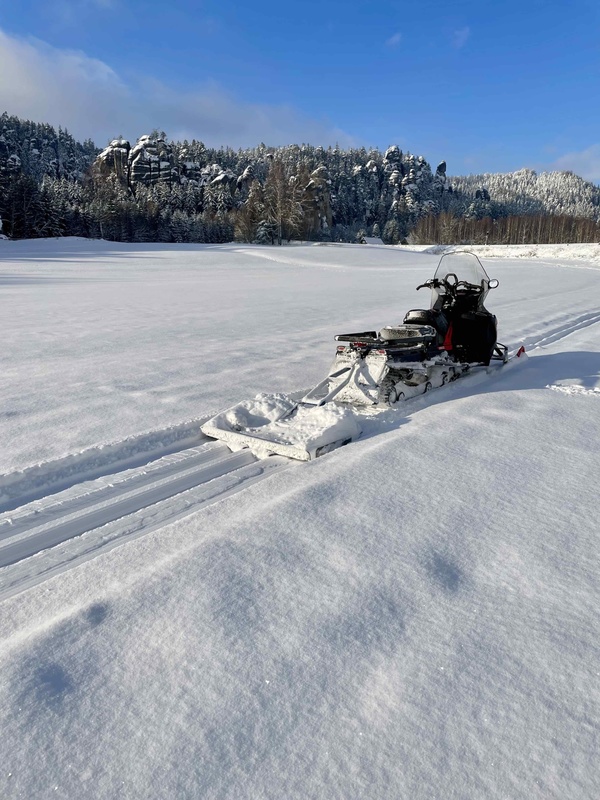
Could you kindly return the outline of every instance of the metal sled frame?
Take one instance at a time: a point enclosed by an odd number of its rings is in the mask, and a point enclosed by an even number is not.
[[[351,384],[365,399],[366,404],[375,404],[373,398],[369,396],[368,391],[378,391],[378,385],[369,374],[363,357],[357,357],[354,364],[345,366],[332,372],[305,395],[300,402],[308,405],[321,406],[331,401],[344,389]],[[323,395],[323,390],[327,388],[331,381],[339,378],[346,373],[345,377],[336,384],[333,389]],[[358,383],[361,378],[363,383]]]

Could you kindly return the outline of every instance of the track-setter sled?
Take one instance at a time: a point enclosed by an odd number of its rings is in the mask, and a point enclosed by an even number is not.
[[[417,287],[431,289],[431,308],[408,311],[401,324],[386,326],[380,330],[337,335],[335,339],[338,343],[335,359],[326,378],[298,401],[284,394],[271,395],[263,394],[218,414],[201,427],[206,435],[225,441],[233,449],[248,447],[260,455],[275,453],[302,460],[310,460],[360,437],[360,415],[368,409],[394,407],[403,401],[442,386],[477,368],[489,368],[491,361],[501,365],[509,360],[508,348],[497,342],[497,318],[485,309],[484,302],[490,289],[497,287],[499,282],[489,278],[477,256],[471,253],[453,253],[442,256],[434,277]]]

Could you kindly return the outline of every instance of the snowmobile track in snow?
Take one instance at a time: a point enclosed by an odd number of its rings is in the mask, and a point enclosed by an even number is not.
[[[38,464],[20,471],[0,475],[0,514],[67,489],[78,484],[132,468],[141,467],[168,455],[180,452],[209,440],[200,432],[200,426],[207,418],[189,421],[163,429],[130,437],[122,441],[89,448],[81,452]]]
[[[121,480],[93,487],[78,495],[54,502],[42,509],[22,509],[11,518],[0,521],[0,569],[4,567],[0,601],[90,558],[127,540],[145,534],[174,520],[231,495],[289,465],[288,459],[272,458],[259,460],[248,450],[232,453],[225,445],[209,443],[203,446],[178,453],[176,461],[163,458],[159,463],[125,476],[114,475]]]
[[[542,334],[532,335],[523,339],[523,343],[526,349],[530,350],[557,342],[578,331],[594,325],[600,323],[600,311],[593,311],[582,315],[561,325],[560,324],[550,328]]]

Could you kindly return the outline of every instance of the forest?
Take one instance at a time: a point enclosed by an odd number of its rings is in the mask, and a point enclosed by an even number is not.
[[[11,238],[77,236],[127,242],[220,242],[237,241],[276,244],[296,240],[360,242],[375,236],[387,244],[516,243],[588,242],[600,240],[600,188],[569,172],[541,172],[525,169],[513,173],[449,176],[445,161],[432,168],[426,159],[392,145],[385,150],[326,148],[303,144],[272,148],[262,143],[250,149],[208,148],[200,141],[171,142],[162,130],[140,136],[134,144],[119,135],[101,150],[90,139],[80,144],[64,129],[20,119],[4,112],[0,117],[0,233]]]

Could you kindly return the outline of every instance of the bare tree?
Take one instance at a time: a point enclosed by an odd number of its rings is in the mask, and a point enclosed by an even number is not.
[[[289,241],[300,229],[302,221],[302,192],[298,182],[287,176],[283,162],[278,159],[274,159],[270,167],[264,187],[264,198],[265,218],[276,225],[278,245],[281,245],[284,237]]]

